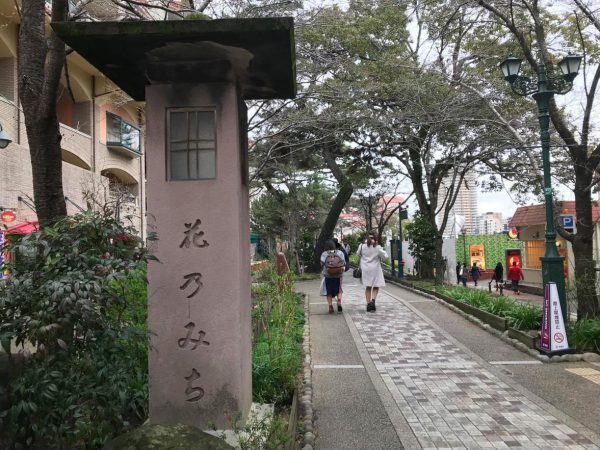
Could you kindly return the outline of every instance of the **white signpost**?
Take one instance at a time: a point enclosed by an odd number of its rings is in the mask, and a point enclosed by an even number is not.
[[[550,356],[570,353],[574,353],[575,349],[569,347],[565,328],[556,283],[550,282],[545,285],[545,288],[540,342],[539,349],[544,353]]]

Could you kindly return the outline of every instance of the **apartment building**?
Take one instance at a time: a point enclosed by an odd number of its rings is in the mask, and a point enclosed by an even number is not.
[[[479,222],[478,205],[478,189],[476,183],[476,174],[469,172],[464,178],[459,188],[455,203],[450,212],[445,230],[443,234],[444,238],[456,237],[465,230],[467,234],[473,234],[477,231]],[[444,198],[447,187],[451,181],[451,179],[443,180],[440,190],[440,198]]]
[[[87,202],[91,200],[114,207],[121,220],[133,225],[144,235],[144,176],[143,129],[141,121],[143,104],[131,101],[97,70],[76,53],[71,53],[67,56],[68,78],[64,72],[57,99],[57,108],[62,138],[63,184],[68,213],[72,214],[87,208]],[[9,223],[0,222],[0,227],[28,229],[35,228],[37,221],[34,206],[30,157],[23,113],[19,101],[17,81],[18,29],[19,18],[13,2],[0,2],[0,123],[13,141],[8,147],[0,150],[0,209],[15,212],[13,221]]]
[[[479,221],[478,234],[493,234],[500,233],[504,231],[504,224],[503,220],[502,213],[498,212],[486,212],[480,216]]]

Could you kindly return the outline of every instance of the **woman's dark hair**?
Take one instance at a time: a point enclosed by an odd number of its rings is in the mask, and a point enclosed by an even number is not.
[[[329,251],[332,250],[336,250],[336,248],[335,243],[331,240],[329,240],[325,242],[325,247],[324,245],[325,250]]]
[[[373,247],[377,245],[378,245],[378,241],[376,232],[372,231],[368,233],[366,242],[368,247],[373,246]]]

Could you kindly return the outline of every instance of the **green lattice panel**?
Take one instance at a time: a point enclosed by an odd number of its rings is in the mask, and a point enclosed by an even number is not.
[[[469,248],[470,245],[483,245],[485,254],[485,259],[486,269],[493,269],[497,262],[502,262],[506,272],[505,249],[523,248],[521,241],[509,240],[506,234],[495,234],[493,235],[467,235],[464,237],[466,242],[466,251],[470,267]],[[463,236],[461,234],[456,240],[456,253],[457,261],[464,262],[464,251]]]

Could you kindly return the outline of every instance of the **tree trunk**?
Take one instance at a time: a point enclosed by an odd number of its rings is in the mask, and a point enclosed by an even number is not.
[[[316,242],[313,258],[313,262],[310,268],[311,272],[317,273],[321,271],[320,258],[325,246],[325,242],[333,237],[336,224],[343,209],[348,201],[352,197],[353,189],[352,183],[348,180],[346,180],[340,184],[340,188],[329,211]]]
[[[37,118],[25,121],[27,130],[32,168],[33,188],[36,210],[39,222],[42,227],[48,225],[67,214],[62,183],[62,162],[60,142],[61,137],[56,116],[54,119],[44,120]]]
[[[575,188],[577,230],[572,242],[575,264],[575,282],[577,298],[577,320],[600,316],[600,306],[596,289],[596,277],[595,264],[593,254],[593,241],[594,225],[592,219],[592,212],[591,191],[588,189],[576,189]]]
[[[337,163],[333,154],[331,153],[330,148],[335,148],[337,143],[333,142],[323,149],[323,157],[326,164],[339,184],[340,188],[329,211],[316,242],[314,251],[312,265],[308,268],[312,272],[317,273],[321,271],[320,261],[320,257],[324,249],[325,243],[327,240],[332,238],[334,233],[336,224],[343,209],[353,193],[353,185],[350,179],[344,173]]]
[[[435,264],[436,268],[435,279],[435,284],[440,285],[444,283],[445,270],[447,270],[443,256],[443,239],[442,235],[436,235],[435,240]]]
[[[61,136],[56,110],[57,91],[61,74],[65,59],[65,45],[50,31],[47,37],[45,24],[46,12],[44,0],[23,0],[19,40],[18,68],[19,72],[19,94],[23,109],[30,151],[32,170],[34,199],[38,220],[41,226],[45,226],[67,215],[62,183],[62,173]],[[67,21],[67,0],[52,0],[52,21]]]

